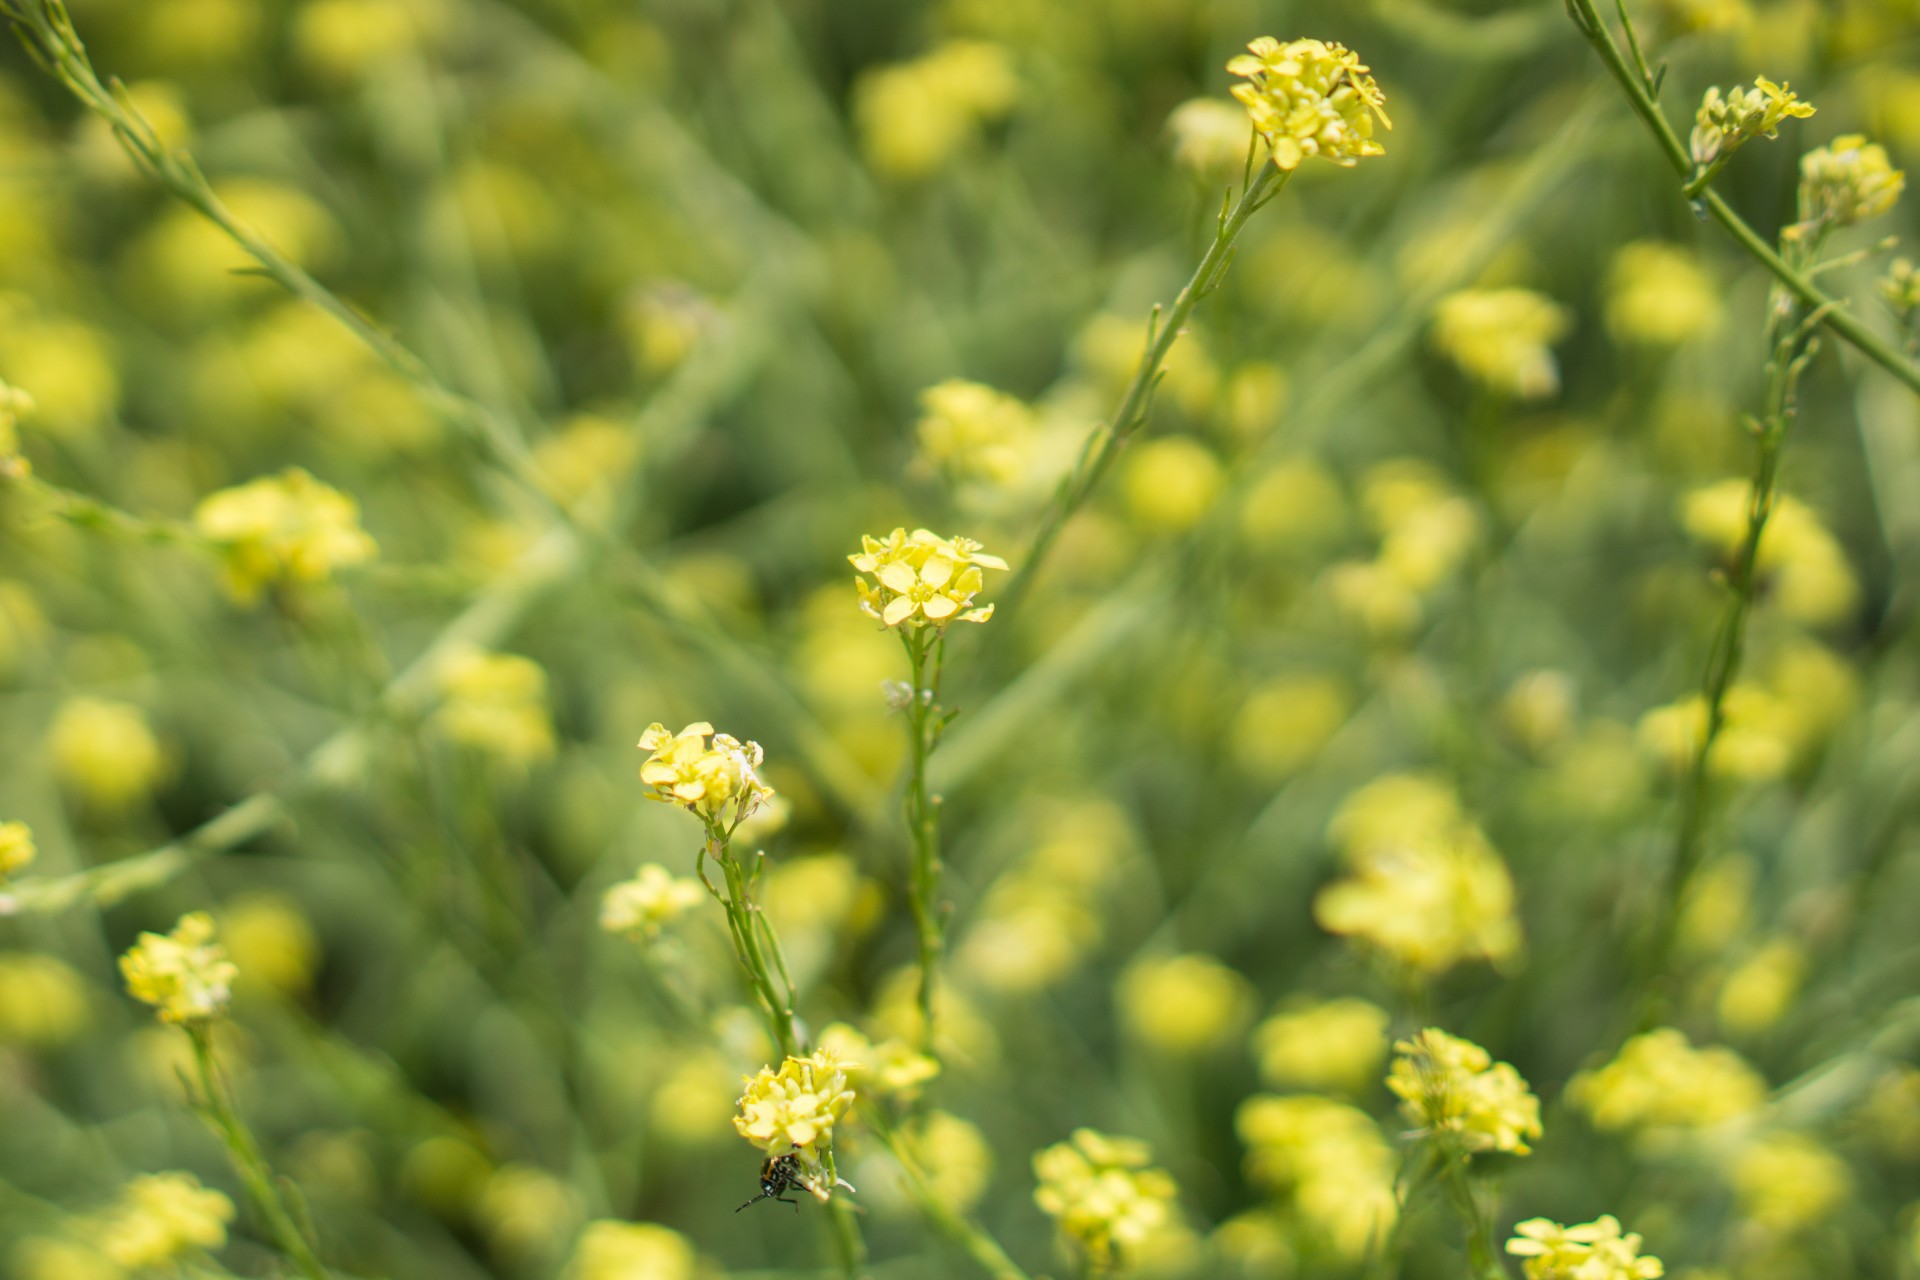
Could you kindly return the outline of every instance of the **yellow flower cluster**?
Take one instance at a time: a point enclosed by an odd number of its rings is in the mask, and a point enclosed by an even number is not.
[[[1656,347],[1676,347],[1717,330],[1721,317],[1720,293],[1695,256],[1671,244],[1643,241],[1624,246],[1616,255],[1609,270],[1605,315],[1607,329],[1617,342]]]
[[[1177,1192],[1173,1180],[1164,1171],[1149,1167],[1150,1152],[1145,1143],[1133,1139],[1106,1136],[1088,1128],[1077,1129],[1069,1141],[1044,1149],[1033,1156],[1033,1168],[1038,1184],[1034,1202],[1055,1220],[1064,1236],[1078,1244],[1096,1265],[1108,1266],[1126,1251],[1137,1247],[1168,1222]]]
[[[433,713],[433,724],[448,738],[508,764],[525,765],[549,758],[557,747],[548,708],[546,674],[535,661],[519,655],[489,652],[469,645],[453,652],[439,665],[438,680],[442,701]]]
[[[759,779],[757,770],[764,757],[759,744],[718,733],[707,722],[694,722],[674,735],[656,721],[643,734],[638,745],[651,753],[639,772],[642,780],[655,789],[649,798],[683,806],[712,823],[731,813],[730,822],[739,823],[773,798],[772,789]]]
[[[1320,891],[1313,908],[1316,921],[1329,932],[1361,939],[1393,960],[1434,975],[1468,959],[1500,960],[1514,954],[1521,940],[1514,914],[1514,886],[1508,870],[1477,825],[1467,819],[1451,787],[1421,775],[1389,775],[1354,792],[1336,815],[1329,832],[1341,849],[1352,874]]]
[[[1664,1266],[1657,1257],[1639,1255],[1641,1239],[1638,1233],[1623,1234],[1618,1220],[1608,1214],[1591,1223],[1568,1227],[1543,1218],[1519,1222],[1514,1229],[1518,1234],[1507,1243],[1507,1253],[1523,1258],[1526,1280],[1656,1280],[1664,1274]]]
[[[1778,126],[1787,118],[1809,118],[1815,114],[1815,107],[1798,99],[1786,86],[1758,77],[1752,90],[1737,85],[1723,97],[1717,86],[1705,90],[1690,139],[1691,154],[1696,165],[1707,166],[1755,137],[1776,138]]]
[[[1469,377],[1499,395],[1522,401],[1547,400],[1559,390],[1559,371],[1550,347],[1571,329],[1571,318],[1566,310],[1542,294],[1522,288],[1458,291],[1440,299],[1434,316],[1432,334],[1435,345]]]
[[[99,1250],[119,1266],[131,1271],[165,1268],[196,1252],[216,1250],[226,1245],[226,1227],[236,1214],[233,1203],[223,1192],[204,1188],[194,1176],[181,1171],[142,1176],[129,1183],[118,1200],[95,1225],[94,1240]]]
[[[254,600],[270,585],[309,583],[325,580],[337,569],[370,560],[378,552],[374,540],[360,527],[358,506],[352,498],[314,479],[304,469],[292,468],[277,476],[266,477],[208,495],[195,510],[194,523],[199,532],[222,548],[224,582],[233,596],[243,604]]]
[[[1904,172],[1893,168],[1884,146],[1868,143],[1863,135],[1845,135],[1802,156],[1799,195],[1799,222],[1787,230],[1795,238],[1811,238],[1825,229],[1843,227],[1890,212],[1904,188]]]
[[[1854,1187],[1847,1162],[1808,1135],[1773,1131],[1746,1144],[1733,1159],[1730,1170],[1732,1184],[1746,1221],[1778,1234],[1789,1234],[1818,1223],[1847,1201]]]
[[[692,1280],[697,1273],[696,1254],[687,1239],[671,1229],[657,1224],[602,1220],[589,1223],[583,1230],[565,1274],[567,1280]]]
[[[922,528],[910,534],[903,528],[897,528],[883,540],[868,536],[862,538],[862,551],[847,558],[862,576],[855,579],[862,610],[890,627],[930,625],[943,628],[952,621],[983,622],[991,618],[994,606],[973,607],[973,599],[983,586],[983,569],[1006,570],[1006,561],[983,552],[979,544],[965,538],[943,539]]]
[[[1384,638],[1401,636],[1415,629],[1424,615],[1423,599],[1441,588],[1465,562],[1480,538],[1480,519],[1473,502],[1456,492],[1432,465],[1413,459],[1392,459],[1373,466],[1362,480],[1361,503],[1369,525],[1379,539],[1379,552],[1372,561],[1348,560],[1330,567],[1326,581],[1336,607],[1371,633]]]
[[[641,866],[634,878],[612,886],[603,893],[599,921],[601,929],[636,940],[651,940],[659,935],[663,927],[675,921],[698,903],[706,891],[696,879],[674,876],[663,866],[651,863]]]
[[[37,851],[31,830],[25,823],[9,821],[0,823],[0,883],[28,867],[36,859]]]
[[[1123,1026],[1140,1042],[1168,1054],[1191,1055],[1209,1052],[1237,1039],[1243,1032],[1253,1009],[1252,986],[1242,975],[1211,957],[1195,953],[1136,960],[1120,977],[1115,994]]]
[[[1375,1004],[1355,998],[1343,998],[1277,1012],[1257,1026],[1252,1039],[1261,1077],[1270,1086],[1341,1090],[1352,1093],[1372,1082],[1387,1052],[1389,1015]]]
[[[973,1123],[944,1111],[933,1110],[905,1124],[899,1134],[938,1198],[965,1213],[981,1200],[990,1182],[994,1161],[994,1150],[984,1133]]]
[[[918,1096],[922,1086],[940,1074],[940,1064],[937,1059],[918,1052],[899,1038],[888,1038],[875,1042],[848,1023],[834,1023],[825,1028],[818,1038],[819,1049],[832,1054],[840,1063],[855,1091],[909,1101]]]
[[[797,1154],[809,1169],[817,1167],[823,1155],[831,1149],[834,1127],[856,1099],[844,1065],[830,1050],[819,1049],[807,1058],[787,1057],[778,1070],[763,1067],[755,1076],[747,1078],[745,1091],[738,1100],[734,1125],[737,1132],[769,1155]]]
[[[1809,626],[1821,626],[1843,620],[1858,600],[1858,587],[1841,546],[1810,507],[1789,495],[1777,494],[1757,551],[1755,566],[1774,604],[1791,620]],[[1730,562],[1745,541],[1752,490],[1747,480],[1729,478],[1687,493],[1680,502],[1681,522],[1691,536]]]
[[[69,792],[106,811],[122,810],[149,795],[168,776],[168,756],[139,706],[109,700],[78,696],[62,705],[50,727],[47,744],[56,777]]]
[[[1247,1168],[1249,1178],[1285,1199],[1314,1234],[1347,1261],[1359,1260],[1386,1235],[1397,1218],[1394,1178],[1395,1154],[1372,1118],[1359,1108],[1311,1094],[1283,1097],[1258,1095],[1241,1104],[1236,1116],[1236,1131],[1248,1149]]]
[[[118,963],[131,996],[158,1009],[161,1021],[180,1024],[203,1021],[224,1012],[238,971],[214,939],[215,925],[211,916],[201,911],[182,916],[171,933],[165,935],[144,932]]]
[[[1317,156],[1351,168],[1360,158],[1384,155],[1384,149],[1373,140],[1375,120],[1390,129],[1381,91],[1356,54],[1339,44],[1304,38],[1284,44],[1271,37],[1261,37],[1248,44],[1249,53],[1233,57],[1225,69],[1249,82],[1233,86],[1231,92],[1246,108],[1254,129],[1263,138],[1279,170],[1293,171],[1305,157]]]
[[[888,177],[911,180],[930,175],[977,139],[982,126],[1008,115],[1019,97],[1020,84],[1010,55],[1003,47],[983,41],[953,40],[915,60],[866,72],[854,89],[854,112],[863,153],[874,170]]]
[[[1526,1139],[1540,1136],[1539,1102],[1511,1064],[1494,1062],[1485,1048],[1430,1027],[1408,1040],[1395,1043],[1396,1056],[1387,1081],[1388,1087],[1401,1101],[1402,1113],[1425,1133],[1450,1135],[1469,1152],[1501,1151],[1524,1155],[1530,1152]]]
[[[1723,724],[1706,762],[1714,776],[1759,783],[1775,780],[1817,752],[1858,703],[1858,675],[1845,660],[1813,641],[1796,641],[1770,656],[1763,679],[1738,681],[1729,689],[1723,703]],[[1650,710],[1641,718],[1636,736],[1643,751],[1677,774],[1691,768],[1706,734],[1708,716],[1704,697],[1696,694]]]
[[[981,383],[951,378],[924,390],[919,397],[922,414],[916,428],[920,460],[958,487],[972,486],[1001,491],[1019,484],[1031,470],[1039,424],[1031,408],[1020,400]]]
[[[1723,1047],[1693,1048],[1682,1031],[1662,1027],[1629,1039],[1611,1062],[1591,1072],[1579,1074],[1568,1085],[1567,1098],[1590,1115],[1596,1127],[1608,1130],[1636,1130],[1652,1128],[1705,1128],[1750,1114],[1763,1102],[1767,1091],[1764,1079],[1736,1053]]]

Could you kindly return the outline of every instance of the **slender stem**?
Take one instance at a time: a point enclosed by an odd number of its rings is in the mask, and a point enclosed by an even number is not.
[[[771,926],[762,919],[756,926],[757,906],[752,902],[744,868],[733,854],[729,842],[730,831],[710,823],[708,844],[702,851],[720,865],[726,886],[726,894],[720,894],[702,872],[702,879],[724,909],[737,958],[745,970],[782,1057],[798,1055],[801,1046],[795,1031],[791,983],[787,981],[785,999],[775,984],[774,973],[760,941],[762,933],[772,940]],[[780,973],[785,977],[783,959]]]
[[[1466,1155],[1455,1152],[1442,1152],[1443,1178],[1449,1197],[1467,1233],[1467,1249],[1471,1273],[1482,1280],[1508,1280],[1508,1274],[1495,1249],[1491,1216],[1474,1192]]]
[[[1920,364],[1906,358],[1897,349],[1840,307],[1836,300],[1817,287],[1809,276],[1782,257],[1710,188],[1703,188],[1698,199],[1709,214],[1757,261],[1803,304],[1821,315],[1821,323],[1910,388],[1920,394]],[[1677,135],[1641,79],[1613,39],[1594,8],[1593,0],[1566,0],[1580,28],[1627,95],[1631,105],[1646,124],[1678,176],[1691,182],[1694,168],[1689,149]]]
[[[254,1137],[232,1101],[216,1062],[208,1029],[198,1024],[186,1028],[193,1047],[202,1113],[224,1145],[255,1210],[276,1245],[307,1280],[329,1280],[328,1273],[283,1198],[276,1177]]]
[[[1280,192],[1292,173],[1260,162],[1230,210],[1223,210],[1213,239],[1188,282],[1164,312],[1157,305],[1150,321],[1146,348],[1109,423],[1096,428],[1085,443],[1076,466],[1062,482],[1020,566],[999,598],[1002,608],[1011,608],[1020,599],[1065,523],[1082,507],[1111,466],[1120,448],[1145,425],[1164,362],[1197,304],[1217,288],[1230,262],[1234,244],[1252,214]]]
[[[941,866],[938,847],[937,800],[931,795],[928,780],[928,765],[942,714],[937,704],[938,661],[929,662],[944,652],[944,637],[930,627],[901,633],[910,663],[911,693],[906,711],[910,743],[910,769],[904,804],[912,851],[910,903],[917,934],[920,971],[918,1002],[922,1019],[923,1050],[934,1054],[934,999],[937,971],[944,944],[939,901]]]
[[[877,1108],[862,1104],[860,1112],[869,1129],[877,1136],[904,1172],[907,1191],[930,1220],[959,1245],[995,1280],[1031,1280],[1028,1275],[993,1237],[941,1197],[902,1140]]]

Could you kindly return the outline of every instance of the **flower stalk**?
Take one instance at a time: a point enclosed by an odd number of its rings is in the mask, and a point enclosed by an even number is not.
[[[943,870],[939,849],[938,811],[941,798],[929,791],[928,762],[951,715],[938,705],[938,697],[945,652],[945,631],[926,628],[899,633],[910,663],[910,685],[904,711],[909,731],[910,766],[903,805],[912,848],[910,901],[917,934],[920,975],[917,998],[922,1020],[923,1049],[937,1057],[934,1038],[934,998],[937,970],[945,945],[945,915],[938,898]]]

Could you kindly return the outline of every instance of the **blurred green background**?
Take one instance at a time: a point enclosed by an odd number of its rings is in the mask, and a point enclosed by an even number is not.
[[[1349,170],[1311,162],[1247,230],[1227,278],[1177,347],[1151,419],[1017,605],[952,637],[947,701],[962,711],[935,761],[953,911],[944,1073],[905,1107],[940,1186],[1034,1272],[1072,1273],[1034,1199],[1029,1155],[1083,1125],[1145,1139],[1180,1187],[1177,1220],[1132,1262],[1163,1276],[1362,1275],[1368,1235],[1340,1207],[1379,1193],[1404,1127],[1382,1085],[1387,1038],[1432,1023],[1476,1040],[1531,1080],[1547,1120],[1533,1156],[1499,1158],[1500,1218],[1620,1216],[1673,1271],[1701,1277],[1913,1276],[1920,1267],[1920,1051],[1914,577],[1920,554],[1920,403],[1831,341],[1806,376],[1743,679],[1715,762],[1707,860],[1684,911],[1670,1025],[1739,1054],[1765,1099],[1686,1059],[1619,1119],[1566,1083],[1611,1055],[1634,1012],[1633,948],[1661,894],[1690,713],[1742,515],[1769,280],[1688,205],[1559,3],[1222,0],[72,0],[90,53],[247,222],[523,436],[554,498],[614,527],[614,548],[571,542],[339,324],[260,278],[217,230],[160,190],[15,46],[0,55],[0,377],[35,397],[19,435],[34,476],[159,524],[92,518],[25,485],[0,485],[0,814],[30,824],[41,854],[0,929],[0,1264],[26,1280],[114,1275],[61,1251],[135,1173],[180,1168],[239,1195],[174,1076],[186,1042],[122,995],[113,962],[139,932],[209,909],[244,977],[223,1040],[244,1109],[344,1275],[500,1277],[812,1273],[830,1265],[824,1212],[733,1208],[755,1189],[758,1154],[731,1130],[740,1077],[771,1057],[710,902],[639,943],[598,928],[601,894],[647,861],[691,874],[696,824],[644,799],[633,742],[649,723],[702,720],[763,745],[785,820],[766,823],[764,899],[793,959],[805,1023],[911,1038],[913,940],[897,794],[905,740],[881,686],[906,674],[897,642],[858,612],[845,555],[898,524],[972,536],[1019,565],[1055,478],[1121,393],[1152,305],[1188,278],[1244,153],[1244,126],[1180,106],[1227,93],[1226,61],[1257,34],[1344,41],[1388,95],[1387,155]],[[1909,0],[1630,3],[1667,67],[1665,102],[1683,129],[1704,87],[1785,78],[1820,114],[1744,151],[1718,185],[1767,236],[1792,217],[1797,154],[1840,133],[1868,132],[1906,166],[1920,160],[1920,10]],[[1336,936],[1319,895],[1352,872],[1330,819],[1362,786],[1409,774],[1506,868],[1517,932],[1421,963],[1365,939],[1427,908],[1394,876]],[[378,558],[244,603],[181,526],[207,494],[296,466],[355,499]],[[886,1157],[849,1121],[840,1149],[878,1276],[974,1274],[908,1202]],[[1432,321],[1463,289],[1537,292],[1535,339],[1485,353]],[[1376,1118],[1360,1136],[1253,1134],[1235,1115],[1258,1092],[1325,1095]],[[579,1253],[585,1223],[662,1223],[686,1241],[621,1271]],[[1406,1276],[1465,1275],[1457,1231],[1438,1202],[1411,1211]],[[243,1211],[227,1247],[184,1273],[271,1276],[279,1264]],[[1873,255],[1824,278],[1889,333]],[[1847,252],[1912,233],[1912,205],[1843,236]],[[452,639],[532,660],[528,667],[445,664]],[[1370,792],[1394,822],[1426,802]]]

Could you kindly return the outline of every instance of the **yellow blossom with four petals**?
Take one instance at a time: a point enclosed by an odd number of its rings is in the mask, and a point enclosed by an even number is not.
[[[862,551],[847,558],[862,576],[855,579],[862,610],[891,628],[904,625],[945,627],[951,621],[983,622],[992,616],[994,606],[973,607],[973,600],[984,584],[983,569],[1007,570],[1005,560],[985,553],[979,544],[965,538],[942,538],[923,528],[910,533],[898,527],[883,540],[868,536],[862,538]]]

